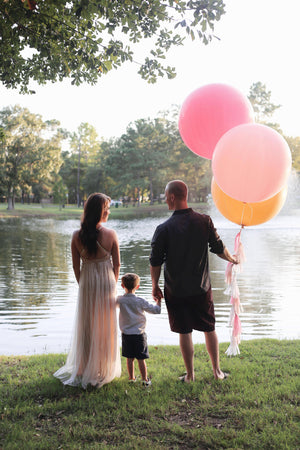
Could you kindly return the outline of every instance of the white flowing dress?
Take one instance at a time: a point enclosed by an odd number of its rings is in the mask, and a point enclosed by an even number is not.
[[[98,241],[98,246],[107,254],[99,259],[90,259],[84,258],[84,250],[81,254],[82,264],[80,274],[78,297],[74,329],[70,348],[65,365],[55,372],[54,376],[59,379],[65,384],[75,386],[82,385],[85,389],[88,384],[98,387],[110,382],[116,377],[121,377],[121,364],[116,311],[116,283],[111,261],[111,256]]]

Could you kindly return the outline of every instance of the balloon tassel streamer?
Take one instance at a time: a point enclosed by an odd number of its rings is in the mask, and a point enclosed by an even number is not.
[[[235,238],[234,253],[238,260],[238,264],[228,263],[226,268],[225,275],[225,281],[228,286],[224,293],[230,294],[230,300],[231,308],[229,320],[229,324],[231,328],[231,341],[229,346],[225,353],[229,356],[235,356],[240,354],[239,346],[242,329],[240,320],[239,315],[242,310],[242,306],[240,302],[240,296],[239,289],[237,283],[237,274],[242,271],[242,266],[245,260],[244,249],[241,240],[241,234],[243,226]]]

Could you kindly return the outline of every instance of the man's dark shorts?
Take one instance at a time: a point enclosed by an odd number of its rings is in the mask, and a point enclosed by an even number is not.
[[[122,356],[129,358],[135,358],[141,360],[149,358],[149,355],[147,343],[147,337],[146,333],[140,334],[129,335],[122,333]]]
[[[206,332],[215,331],[215,320],[214,307],[211,288],[205,293],[187,297],[175,297],[165,292],[165,299],[168,312],[169,320],[171,331],[183,334],[189,333],[195,330]]]

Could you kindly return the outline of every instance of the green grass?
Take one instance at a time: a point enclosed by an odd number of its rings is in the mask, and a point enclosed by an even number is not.
[[[43,205],[39,204],[24,204],[16,203],[14,210],[7,210],[7,203],[0,203],[0,218],[31,217],[47,218],[52,217],[60,219],[80,219],[83,212],[83,207],[78,208],[76,205],[66,205],[63,209],[60,205],[52,204]],[[129,219],[137,217],[146,217],[150,215],[165,214],[168,210],[166,203],[150,205],[149,203],[144,203],[139,206],[131,206],[125,207],[121,206],[117,207],[112,206],[110,210],[111,212],[110,217],[117,219]],[[206,204],[202,203],[195,203],[190,206],[200,210]]]
[[[292,449],[299,449],[299,385],[300,341],[281,341],[268,339],[242,342],[240,357],[227,358],[224,354],[228,344],[220,344],[222,369],[230,372],[230,377],[222,382],[214,380],[208,356],[204,346],[197,344],[195,348],[196,381],[190,385],[178,382],[177,378],[184,370],[179,348],[175,346],[150,347],[150,358],[147,362],[149,373],[152,377],[152,386],[148,388],[142,387],[141,382],[131,384],[127,382],[126,361],[122,358],[122,377],[99,389],[90,388],[86,390],[64,386],[51,375],[64,363],[65,355],[43,355],[24,357],[0,357],[1,397],[0,448],[7,449],[21,448],[40,449],[103,449],[107,448],[130,449]]]
[[[63,209],[60,205],[52,204],[43,205],[39,204],[15,204],[15,208],[12,210],[7,210],[7,204],[1,202],[0,207],[0,218],[29,217],[53,217],[63,219],[76,218],[80,219],[83,212],[83,207],[78,208],[76,205],[66,205]],[[166,204],[157,204],[153,205],[147,204],[141,204],[138,208],[137,206],[119,207],[111,206],[111,218],[128,218],[130,217],[148,215],[149,213],[166,212],[167,208]]]

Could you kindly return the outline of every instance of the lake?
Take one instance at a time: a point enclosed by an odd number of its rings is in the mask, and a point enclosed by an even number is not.
[[[0,355],[22,355],[67,352],[72,331],[77,297],[77,285],[72,269],[70,243],[73,230],[79,227],[79,220],[68,220],[21,218],[15,219],[1,219],[0,224]],[[242,330],[242,341],[260,338],[299,339],[300,261],[300,210],[285,208],[280,215],[265,224],[244,229],[241,236],[247,258],[242,273],[237,276],[243,310],[241,314]],[[128,271],[139,273],[141,280],[141,286],[137,293],[151,301],[151,282],[149,268],[150,241],[156,226],[171,215],[167,210],[163,216],[126,220],[109,220],[106,226],[115,229],[119,237],[122,263],[120,276]],[[220,342],[230,342],[230,330],[228,323],[230,309],[229,296],[224,294],[225,286],[224,278],[226,262],[214,255],[210,255],[211,275],[217,324],[216,328]],[[163,302],[161,315],[147,314],[147,324],[148,344],[153,345],[178,344],[178,335],[169,331],[166,309]],[[234,239],[240,228],[222,217],[213,207],[206,212],[211,214],[215,225],[225,244],[233,252]],[[204,343],[204,337],[201,332],[193,332],[194,343]],[[119,282],[118,293],[123,293]]]

